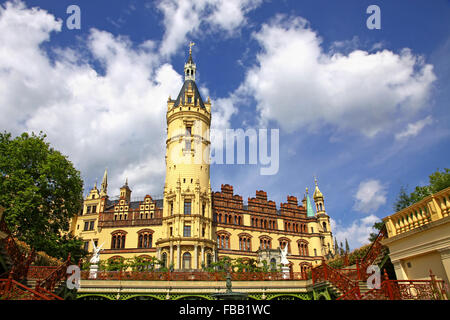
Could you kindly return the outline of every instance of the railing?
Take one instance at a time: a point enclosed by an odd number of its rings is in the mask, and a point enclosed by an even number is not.
[[[226,281],[226,272],[205,272],[201,271],[193,272],[166,272],[150,271],[146,272],[128,271],[98,271],[95,280],[132,280],[171,281]],[[287,276],[281,272],[234,272],[230,273],[232,281],[262,281],[285,280],[307,280],[307,274],[303,272],[294,272]],[[81,280],[94,280],[90,278],[90,271],[81,271]]]
[[[1,231],[7,234],[6,238],[0,240],[5,251],[7,255],[11,261],[13,266],[11,270],[15,280],[21,280],[25,278],[28,272],[28,270],[36,255],[34,248],[28,254],[28,255],[20,250],[15,241],[3,218],[2,218],[0,222],[0,231]],[[6,278],[10,272],[6,272],[0,276],[0,278]]]
[[[161,219],[162,212],[155,211],[155,216],[152,218],[140,218],[140,212],[136,211],[137,212],[127,212],[127,219],[115,220],[116,213],[101,213],[99,218],[98,227],[120,227],[135,226],[158,225],[162,225],[162,217]]]
[[[52,272],[43,280],[37,280],[35,290],[38,291],[49,292],[53,292],[56,286],[62,281],[66,280],[67,278],[67,269],[71,262],[71,258],[70,253],[67,259],[62,265],[58,267]]]
[[[387,234],[385,227],[383,226],[379,232],[379,233],[369,249],[366,254],[361,261],[362,262],[357,261],[358,276],[358,280],[366,281],[368,277],[367,270],[368,267],[373,264],[382,251],[384,246],[380,242],[385,238]]]
[[[359,286],[358,281],[351,279],[347,276],[341,271],[335,269],[329,266],[323,261],[321,265],[312,269],[312,276],[313,284],[320,282],[328,281],[331,283],[343,293],[343,295],[347,294],[351,291],[353,295],[359,296]]]
[[[383,219],[387,226],[389,237],[391,237],[418,228],[423,225],[449,216],[450,214],[450,187],[447,188],[425,198],[418,202]]]
[[[379,289],[374,288],[374,289],[368,291],[359,298],[362,300],[448,300],[449,298],[448,288],[443,280],[436,280],[430,269],[430,280],[389,280],[385,269],[384,280],[381,284]]]
[[[0,299],[11,300],[52,300],[52,299],[37,291],[27,287],[13,279],[12,275],[7,279],[0,279]]]
[[[28,271],[27,278],[27,279],[38,280],[43,280],[45,279],[59,267],[56,266],[30,266]]]

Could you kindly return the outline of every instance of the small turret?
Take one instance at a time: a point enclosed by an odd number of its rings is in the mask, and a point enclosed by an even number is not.
[[[130,203],[131,195],[131,190],[128,186],[128,179],[127,177],[125,183],[120,189],[120,197],[121,199],[125,199],[128,203]]]

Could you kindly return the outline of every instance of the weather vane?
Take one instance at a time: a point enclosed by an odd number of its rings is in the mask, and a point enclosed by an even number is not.
[[[191,55],[192,51],[192,46],[196,45],[195,44],[195,43],[191,41],[189,44],[189,52]]]

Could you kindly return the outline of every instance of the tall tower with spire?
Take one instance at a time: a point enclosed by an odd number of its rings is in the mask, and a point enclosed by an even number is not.
[[[313,196],[316,208],[318,224],[319,224],[321,238],[322,252],[324,256],[329,253],[333,253],[334,251],[332,234],[331,230],[330,219],[325,210],[324,201],[324,197],[318,186],[317,179],[315,177],[315,190]]]
[[[100,197],[107,197],[107,185],[108,187],[107,178],[107,169],[105,169],[105,170],[101,186],[100,195]]]
[[[168,266],[173,266],[174,269],[200,269],[202,265],[206,265],[214,260],[216,253],[216,246],[212,226],[211,188],[210,181],[210,139],[209,132],[211,121],[211,107],[210,98],[204,103],[195,81],[196,67],[192,55],[192,47],[194,43],[189,44],[189,57],[184,67],[185,81],[176,99],[169,98],[167,105],[167,110],[166,171],[164,191],[163,220],[163,237],[156,241],[157,251],[157,257]]]

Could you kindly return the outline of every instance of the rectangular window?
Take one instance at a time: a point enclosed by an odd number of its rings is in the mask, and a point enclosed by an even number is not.
[[[183,235],[185,237],[190,237],[191,235],[191,227],[190,225],[186,225],[184,226]]]
[[[171,201],[170,200],[169,205],[170,215],[173,215],[173,202]]]
[[[89,241],[85,241],[84,244],[84,250],[87,251],[89,250]]]
[[[90,220],[89,229],[90,230],[94,230],[95,220],[91,221]]]
[[[90,222],[86,221],[84,223],[84,231],[88,231],[89,229],[89,223]]]
[[[86,209],[86,214],[90,214],[91,210],[91,206],[87,206]]]
[[[96,205],[95,205],[93,206],[92,207],[92,211],[91,211],[94,215],[96,212]]]
[[[202,216],[205,216],[205,210],[206,206],[205,203],[202,203]]]
[[[186,215],[190,215],[191,213],[191,201],[189,200],[185,200],[184,203],[184,214]]]
[[[173,227],[170,227],[170,236],[173,236]]]

